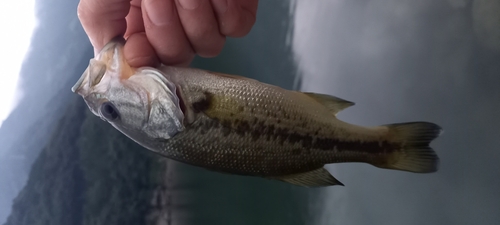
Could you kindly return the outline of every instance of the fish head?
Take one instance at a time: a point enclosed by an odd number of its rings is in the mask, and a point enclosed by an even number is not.
[[[123,48],[125,41],[121,38],[115,38],[105,46],[101,52],[94,58],[90,60],[89,65],[81,77],[73,87],[72,91],[82,96],[92,113],[111,124],[117,129],[135,141],[141,143],[159,139],[169,139],[178,133],[184,130],[184,116],[180,106],[175,84],[167,79],[160,70],[148,67],[134,68],[129,65],[123,56]]]

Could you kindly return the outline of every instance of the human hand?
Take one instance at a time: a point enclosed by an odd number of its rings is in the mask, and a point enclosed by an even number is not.
[[[100,51],[104,45],[116,36],[123,35],[127,40],[124,49],[125,58],[133,67],[154,66],[160,62],[167,65],[188,66],[196,54],[205,57],[214,57],[220,53],[224,45],[226,36],[233,37],[240,37],[248,34],[255,22],[258,0],[80,0],[78,8],[78,16],[96,52]]]

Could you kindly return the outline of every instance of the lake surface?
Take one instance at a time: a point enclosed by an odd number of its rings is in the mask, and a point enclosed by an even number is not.
[[[6,208],[17,194],[14,218],[31,218],[42,224],[69,224],[62,221],[90,224],[145,224],[287,224],[313,224],[317,225],[346,224],[500,224],[500,183],[497,178],[500,167],[500,138],[500,26],[500,2],[491,0],[402,0],[260,1],[256,24],[250,34],[243,38],[229,39],[221,55],[211,59],[196,58],[192,66],[225,73],[242,75],[289,89],[329,94],[357,103],[339,114],[339,118],[350,123],[366,126],[416,121],[434,122],[444,128],[444,133],[431,144],[441,159],[439,172],[429,174],[418,174],[380,169],[366,164],[344,164],[328,165],[327,169],[345,185],[325,188],[304,188],[268,179],[223,174],[163,159],[141,148],[97,118],[88,119],[88,109],[68,89],[80,77],[92,51],[76,19],[76,2],[64,1],[64,11],[44,14],[55,1],[40,0],[38,13],[41,19],[40,32],[34,43],[48,43],[44,48],[33,46],[32,58],[36,65],[24,70],[35,74],[29,78],[25,73],[25,99],[2,127],[0,141],[12,147],[0,149],[2,190],[7,190],[0,197],[2,218],[8,214]],[[64,192],[75,199],[70,205],[54,203],[44,191],[57,193],[58,188],[72,192]],[[36,72],[48,75],[59,82],[42,83]],[[47,161],[70,156],[63,162],[53,161],[46,175]],[[32,181],[37,177],[41,181],[54,180],[55,186]],[[52,220],[66,214],[74,216],[56,223]],[[50,66],[50,58],[64,63],[59,66]],[[66,186],[66,179],[76,179],[75,173],[80,179]],[[65,128],[75,132],[70,136],[64,136]],[[61,174],[66,178],[50,177],[50,173]],[[65,16],[69,20],[60,20],[51,15]],[[137,189],[142,193],[137,197],[124,199],[137,193]],[[50,209],[48,214],[41,214],[44,207]],[[65,174],[66,169],[77,171],[69,175]],[[61,202],[69,202],[61,193]],[[75,58],[74,51],[83,53]],[[43,94],[35,87],[43,87]],[[138,213],[138,219],[129,214]]]
[[[318,189],[304,189],[272,181],[211,173],[196,168],[182,169],[186,174],[183,179],[192,188],[193,224],[204,222],[216,224],[471,224],[475,223],[494,224],[499,223],[500,195],[500,183],[495,178],[499,170],[498,134],[500,134],[500,90],[500,4],[493,1],[386,1],[293,1],[289,12],[286,6],[261,2],[259,20],[251,34],[242,40],[231,40],[222,55],[216,59],[195,61],[194,66],[230,73],[242,74],[282,87],[331,94],[357,103],[339,114],[340,118],[351,123],[368,126],[413,121],[431,121],[444,127],[444,134],[431,144],[441,158],[440,170],[433,174],[416,174],[385,170],[362,164],[343,164],[326,166],[334,175],[347,186]]]

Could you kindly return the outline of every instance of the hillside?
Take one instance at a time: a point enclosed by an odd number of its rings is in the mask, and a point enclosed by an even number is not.
[[[149,209],[153,190],[159,184],[163,166],[158,159],[154,159],[152,153],[145,151],[139,146],[89,112],[85,104],[80,97],[75,95],[63,112],[63,117],[57,124],[56,128],[49,141],[33,164],[27,184],[14,201],[11,214],[4,225],[31,225],[126,224],[142,224]]]

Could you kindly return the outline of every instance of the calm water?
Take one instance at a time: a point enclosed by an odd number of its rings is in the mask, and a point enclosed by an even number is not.
[[[356,102],[355,106],[339,114],[340,118],[352,123],[366,126],[409,121],[432,121],[442,126],[446,132],[433,144],[441,159],[440,172],[424,175],[378,169],[368,165],[358,164],[331,165],[326,167],[347,186],[318,189],[305,189],[262,179],[248,178],[214,173],[186,166],[179,166],[180,187],[185,191],[183,196],[189,196],[189,207],[183,208],[191,213],[190,224],[206,223],[211,224],[471,224],[479,222],[483,224],[497,224],[500,220],[500,184],[497,180],[500,155],[498,151],[500,128],[500,121],[497,116],[500,112],[500,46],[500,3],[486,0],[466,1],[400,1],[394,0],[372,1],[297,1],[292,4],[261,2],[257,25],[247,38],[229,41],[222,55],[215,59],[195,61],[194,66],[230,73],[240,74],[283,87],[331,94]]]
[[[497,178],[500,170],[500,138],[500,88],[500,0],[322,0],[260,1],[256,24],[247,38],[229,39],[221,55],[212,59],[196,59],[192,66],[215,71],[242,75],[289,89],[325,93],[355,102],[354,106],[338,114],[341,119],[351,123],[367,126],[414,121],[430,121],[438,124],[446,130],[432,145],[441,158],[440,171],[432,174],[417,174],[379,169],[365,164],[341,164],[326,166],[346,187],[304,188],[270,180],[217,173],[170,161],[161,187],[155,191],[160,219],[157,224],[215,224],[220,225],[271,224],[358,225],[373,224],[397,225],[428,224],[500,224],[500,183]],[[33,50],[23,77],[26,96],[11,118],[0,128],[0,145],[9,142],[9,148],[1,149],[1,166],[0,218],[5,218],[14,198],[25,182],[30,166],[51,135],[74,149],[74,141],[59,133],[53,122],[65,117],[62,104],[70,99],[69,89],[80,76],[92,52],[76,17],[76,1],[39,0],[37,14],[42,20]],[[41,212],[58,210],[98,221],[128,213],[118,209],[134,209],[139,201],[127,205],[120,201],[125,193],[144,201],[149,192],[148,174],[150,155],[134,152],[138,147],[118,133],[109,131],[110,126],[95,118],[99,122],[87,121],[87,134],[75,132],[74,136],[91,137],[85,144],[96,151],[86,151],[86,169],[102,183],[94,187],[92,212],[102,217],[84,216],[79,210],[55,204],[44,205],[47,198],[40,189],[54,193],[44,181],[49,180],[63,191],[71,177],[45,179],[41,169],[37,182],[23,194],[36,196]],[[62,167],[54,157],[47,157],[50,167],[39,161],[40,168],[52,168],[64,175],[65,168],[78,168],[78,164],[68,160]],[[31,198],[16,209],[20,218],[28,217]],[[108,199],[108,186],[123,191]],[[64,120],[82,123],[81,116]],[[29,218],[44,222],[36,212]],[[46,214],[43,218],[48,221],[58,215]],[[63,127],[77,131],[68,121]],[[95,168],[101,166],[102,172],[88,165],[95,161]],[[114,146],[122,151],[108,149],[102,146]],[[81,194],[85,189],[68,188]],[[48,146],[54,151],[65,146]],[[76,196],[77,200],[84,202],[90,200]],[[115,164],[105,165],[109,157]],[[59,201],[68,203],[61,193]],[[76,59],[74,52],[81,52]],[[54,61],[63,63],[54,66]]]

